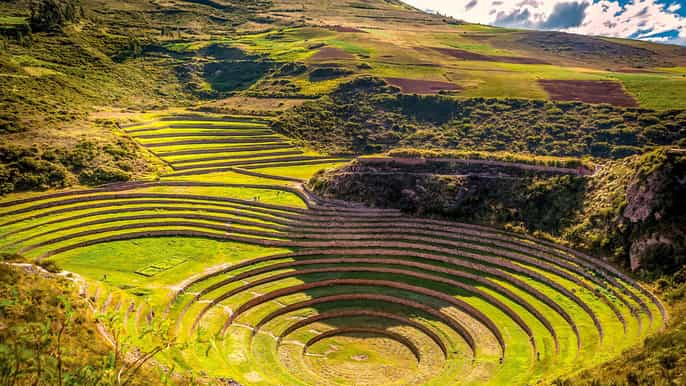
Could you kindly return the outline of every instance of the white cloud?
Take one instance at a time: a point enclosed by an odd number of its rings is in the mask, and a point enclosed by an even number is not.
[[[677,13],[682,7],[681,2],[661,3],[656,0],[631,0],[622,6],[618,0],[404,0],[412,5],[422,9],[430,8],[466,21],[485,24],[538,29],[553,29],[584,34],[627,38],[631,37],[648,40],[682,42],[686,40],[686,19]],[[662,39],[664,35],[677,34],[679,39],[670,36],[670,39]]]

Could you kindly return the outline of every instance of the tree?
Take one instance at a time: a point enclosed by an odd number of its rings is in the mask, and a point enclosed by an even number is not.
[[[125,355],[139,350],[132,342],[132,336],[127,335],[119,313],[107,313],[99,316],[100,323],[104,326],[108,333],[113,349],[113,368],[117,371],[112,383],[121,386],[130,384],[144,365],[155,358],[158,354],[175,346],[179,347],[173,332],[169,321],[153,319],[150,324],[144,327],[138,339],[144,340],[149,343],[151,348],[147,351],[138,353],[135,358],[129,359],[125,358]]]
[[[39,31],[46,31],[59,29],[68,23],[75,22],[79,20],[83,13],[79,0],[31,0],[29,4],[30,14],[31,12],[30,22],[33,29]]]

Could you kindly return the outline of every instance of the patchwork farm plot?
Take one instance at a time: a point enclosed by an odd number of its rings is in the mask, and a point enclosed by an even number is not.
[[[524,384],[551,379],[611,358],[664,326],[667,316],[660,300],[634,280],[600,260],[549,242],[481,226],[407,216],[395,210],[374,209],[319,198],[294,181],[284,186],[277,171],[338,160],[324,156],[312,156],[269,130],[266,123],[254,119],[175,117],[124,128],[126,132],[167,162],[175,170],[160,181],[131,183],[10,198],[0,202],[0,246],[38,260],[52,259],[89,282],[86,292],[100,312],[119,314],[128,335],[141,347],[152,344],[137,333],[156,321],[171,321],[178,342],[185,343],[166,352],[158,361],[180,369],[235,379],[244,384],[368,384]],[[205,177],[225,171],[270,170],[274,183],[255,183],[247,174],[243,183],[216,182]]]
[[[261,55],[277,63],[300,63],[301,71],[283,72],[256,82],[249,90],[258,94],[267,90],[273,91],[275,84],[288,84],[283,93],[309,97],[327,94],[356,75],[369,75],[385,79],[409,93],[436,94],[442,91],[458,98],[484,97],[489,98],[517,98],[573,101],[577,100],[626,106],[637,106],[662,110],[684,107],[680,98],[664,98],[665,93],[679,94],[684,87],[682,56],[665,48],[653,51],[634,48],[622,42],[591,37],[579,38],[466,24],[448,25],[435,25],[428,29],[418,20],[396,20],[376,15],[344,23],[335,17],[316,19],[322,24],[243,34],[235,39],[200,42],[206,46],[216,44],[239,48],[253,55]],[[334,71],[327,77],[309,76],[321,70]],[[640,61],[626,61],[633,55],[640,57]],[[598,81],[592,85],[585,81]]]

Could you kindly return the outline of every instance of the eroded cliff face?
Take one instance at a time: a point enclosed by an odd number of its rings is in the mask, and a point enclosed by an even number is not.
[[[436,215],[453,219],[518,229],[550,236],[612,260],[634,270],[644,269],[651,272],[670,272],[679,268],[686,260],[686,158],[662,150],[641,156],[631,157],[606,164],[594,176],[586,176],[570,171],[540,170],[500,165],[429,162],[418,160],[357,161],[338,169],[319,174],[310,181],[310,187],[320,194],[328,197],[363,202],[376,207],[391,207],[419,215]]]
[[[686,262],[686,161],[680,156],[667,154],[657,164],[638,171],[633,177],[626,190],[626,206],[622,213],[628,236],[629,248],[629,260],[631,269],[635,270],[642,267],[652,270],[662,267],[676,267]]]

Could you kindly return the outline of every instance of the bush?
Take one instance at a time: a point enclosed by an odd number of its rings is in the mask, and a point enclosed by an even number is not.
[[[62,271],[61,267],[53,260],[42,260],[38,262],[37,261],[37,265],[41,267],[47,271],[53,273],[58,273]]]
[[[18,254],[14,253],[8,253],[2,252],[4,253],[0,253],[0,262],[15,262],[13,263],[20,262],[25,262],[26,260],[24,257]]]
[[[652,114],[641,114],[638,119],[640,124],[644,126],[652,125],[656,124],[660,122],[660,119],[656,116]]]
[[[73,150],[63,153],[60,161],[71,170],[79,171],[89,165],[97,155],[97,147],[95,143],[87,141],[81,141],[75,146]]]
[[[664,125],[660,124],[655,124],[644,128],[643,135],[654,144],[663,145],[670,144],[671,140],[669,133],[667,129]]]
[[[86,185],[99,185],[118,182],[122,182],[130,180],[131,176],[127,173],[121,170],[107,166],[98,166],[98,167],[87,169],[79,174],[79,182]]]
[[[444,158],[472,160],[487,160],[518,163],[553,167],[572,168],[585,167],[591,170],[596,166],[592,163],[578,158],[564,157],[540,156],[519,153],[497,152],[469,151],[429,150],[425,150],[413,148],[399,148],[387,152],[388,157],[409,158],[424,158],[428,159],[437,158]]]
[[[353,74],[353,72],[349,70],[343,68],[333,67],[326,67],[322,68],[318,68],[310,72],[309,77],[310,81],[320,81],[337,78]]]
[[[46,161],[33,157],[22,157],[14,165],[14,170],[12,174],[14,188],[20,190],[33,190],[37,189],[42,190],[52,187],[62,187],[66,184],[67,172],[64,166]]]
[[[12,117],[0,116],[0,134],[16,133],[24,130],[21,124],[16,118],[17,117]]]
[[[307,66],[301,63],[286,63],[277,70],[274,74],[274,76],[278,77],[295,76],[303,74],[307,71]]]
[[[78,21],[83,15],[83,11],[80,4],[77,0],[31,0],[29,4],[30,14],[31,12],[30,21],[31,25],[34,30],[48,31],[60,28],[66,24]]]
[[[649,151],[654,145],[679,145],[686,142],[686,130],[680,122],[684,114],[678,111],[655,112],[641,110],[640,123],[630,117],[638,117],[638,110],[604,105],[591,105],[578,102],[552,102],[517,99],[488,99],[482,98],[456,99],[438,95],[404,95],[377,77],[361,77],[341,85],[330,96],[297,107],[282,115],[273,127],[277,131],[302,140],[324,152],[339,153],[387,151],[398,146],[425,148],[472,150],[499,150],[516,153],[578,157],[590,155],[602,158],[621,158],[635,153]]]
[[[638,154],[642,152],[642,149],[634,146],[617,146],[612,149],[611,156],[614,158],[624,158],[633,155]]]

